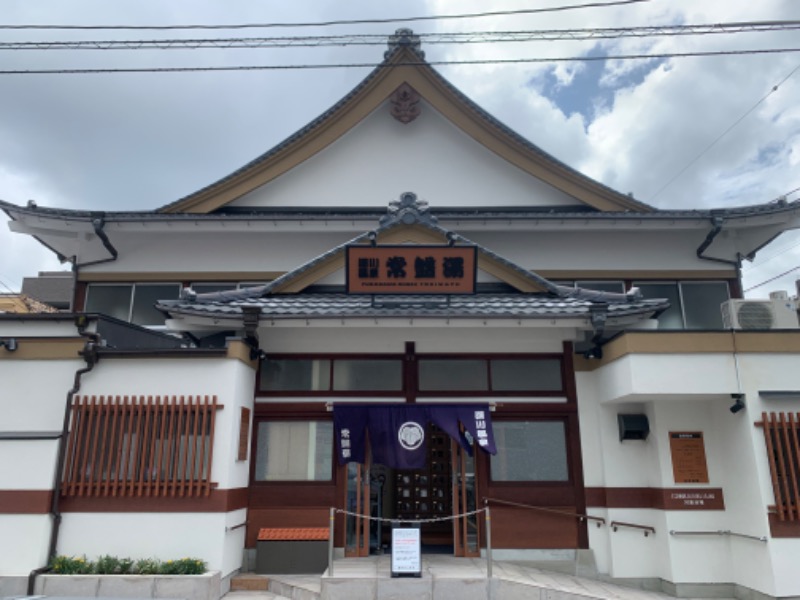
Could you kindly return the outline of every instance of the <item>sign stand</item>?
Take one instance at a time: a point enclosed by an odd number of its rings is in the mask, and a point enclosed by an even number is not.
[[[403,527],[393,524],[392,533],[391,560],[391,577],[421,577],[421,544],[420,529],[416,527]]]

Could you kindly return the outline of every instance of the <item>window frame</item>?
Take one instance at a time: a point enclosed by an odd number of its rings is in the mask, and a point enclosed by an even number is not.
[[[571,420],[569,416],[565,415],[513,417],[498,415],[492,418],[493,429],[496,433],[498,424],[509,423],[531,422],[535,423],[544,422],[558,422],[562,424],[564,432],[564,448],[566,461],[565,463],[567,478],[563,480],[499,480],[493,478],[492,457],[487,457],[485,462],[486,466],[486,482],[489,487],[507,488],[532,487],[548,488],[553,487],[575,487],[575,475],[573,465],[573,451],[571,436]],[[498,443],[497,434],[494,441]],[[501,450],[498,445],[498,455]]]
[[[156,328],[164,326],[164,322],[157,324],[142,324],[136,323],[132,320],[137,286],[175,286],[178,290],[176,298],[179,298],[183,288],[182,283],[177,281],[140,281],[136,282],[87,282],[85,295],[83,305],[85,311],[100,314],[108,314],[95,310],[88,310],[87,308],[91,295],[92,288],[111,287],[129,287],[130,289],[128,296],[127,312],[126,319],[120,319],[126,322],[143,327]],[[111,315],[107,315],[112,318],[116,318]]]
[[[332,443],[330,450],[331,467],[328,479],[282,479],[260,480],[256,479],[257,471],[257,458],[260,441],[261,423],[329,423],[333,430],[333,418],[328,415],[310,414],[306,416],[261,415],[253,419],[251,434],[252,438],[249,471],[249,485],[260,487],[270,487],[299,486],[308,487],[329,486],[337,484],[339,466],[336,459],[335,438],[335,432],[333,432]]]

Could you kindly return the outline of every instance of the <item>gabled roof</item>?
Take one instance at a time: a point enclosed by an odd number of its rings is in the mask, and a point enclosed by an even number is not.
[[[261,319],[304,319],[383,317],[507,318],[594,318],[598,310],[612,319],[631,317],[646,318],[669,307],[665,299],[643,299],[637,289],[624,294],[595,291],[558,285],[515,264],[490,250],[438,225],[437,220],[413,194],[408,192],[392,204],[377,228],[336,247],[265,285],[243,289],[202,294],[186,293],[180,300],[160,301],[155,307],[174,318],[182,315],[226,320],[243,318],[246,311],[256,311]],[[401,297],[381,295],[330,293],[303,293],[304,289],[344,266],[346,246],[374,242],[396,243],[409,242],[475,246],[478,253],[478,267],[517,289],[518,293],[437,296],[411,295]]]
[[[160,209],[164,213],[184,212],[207,213],[220,209],[230,202],[275,179],[335,142],[388,99],[399,88],[406,84],[461,130],[518,168],[599,211],[618,211],[651,212],[653,208],[587,177],[554,158],[493,117],[459,91],[426,62],[419,48],[419,39],[411,30],[401,29],[392,37],[383,61],[345,97],[323,114],[270,150],[231,174],[208,186]]]

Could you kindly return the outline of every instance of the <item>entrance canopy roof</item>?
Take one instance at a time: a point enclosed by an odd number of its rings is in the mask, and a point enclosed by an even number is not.
[[[670,306],[666,299],[643,299],[637,289],[624,294],[594,291],[558,285],[451,231],[442,228],[415,194],[408,192],[391,205],[378,227],[332,249],[265,285],[232,291],[198,294],[189,291],[179,300],[158,302],[157,307],[169,317],[174,328],[188,330],[201,326],[219,329],[243,327],[253,329],[262,321],[293,320],[408,318],[554,320],[579,320],[569,325],[601,331],[607,325],[626,326],[658,314]],[[447,246],[475,246],[478,254],[478,269],[490,274],[514,291],[503,293],[490,292],[471,295],[381,295],[314,292],[308,288],[333,272],[344,269],[346,247],[385,243],[409,244],[436,243]]]

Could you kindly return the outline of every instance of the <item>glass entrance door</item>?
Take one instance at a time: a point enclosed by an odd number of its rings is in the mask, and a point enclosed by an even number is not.
[[[479,515],[474,513],[477,507],[474,448],[472,457],[455,441],[451,439],[452,475],[453,520],[454,552],[455,556],[468,557],[480,556]]]
[[[347,463],[347,484],[345,526],[345,557],[352,557],[368,556],[370,544],[369,535],[369,521],[368,517],[370,509],[370,494],[369,455],[367,464]]]

